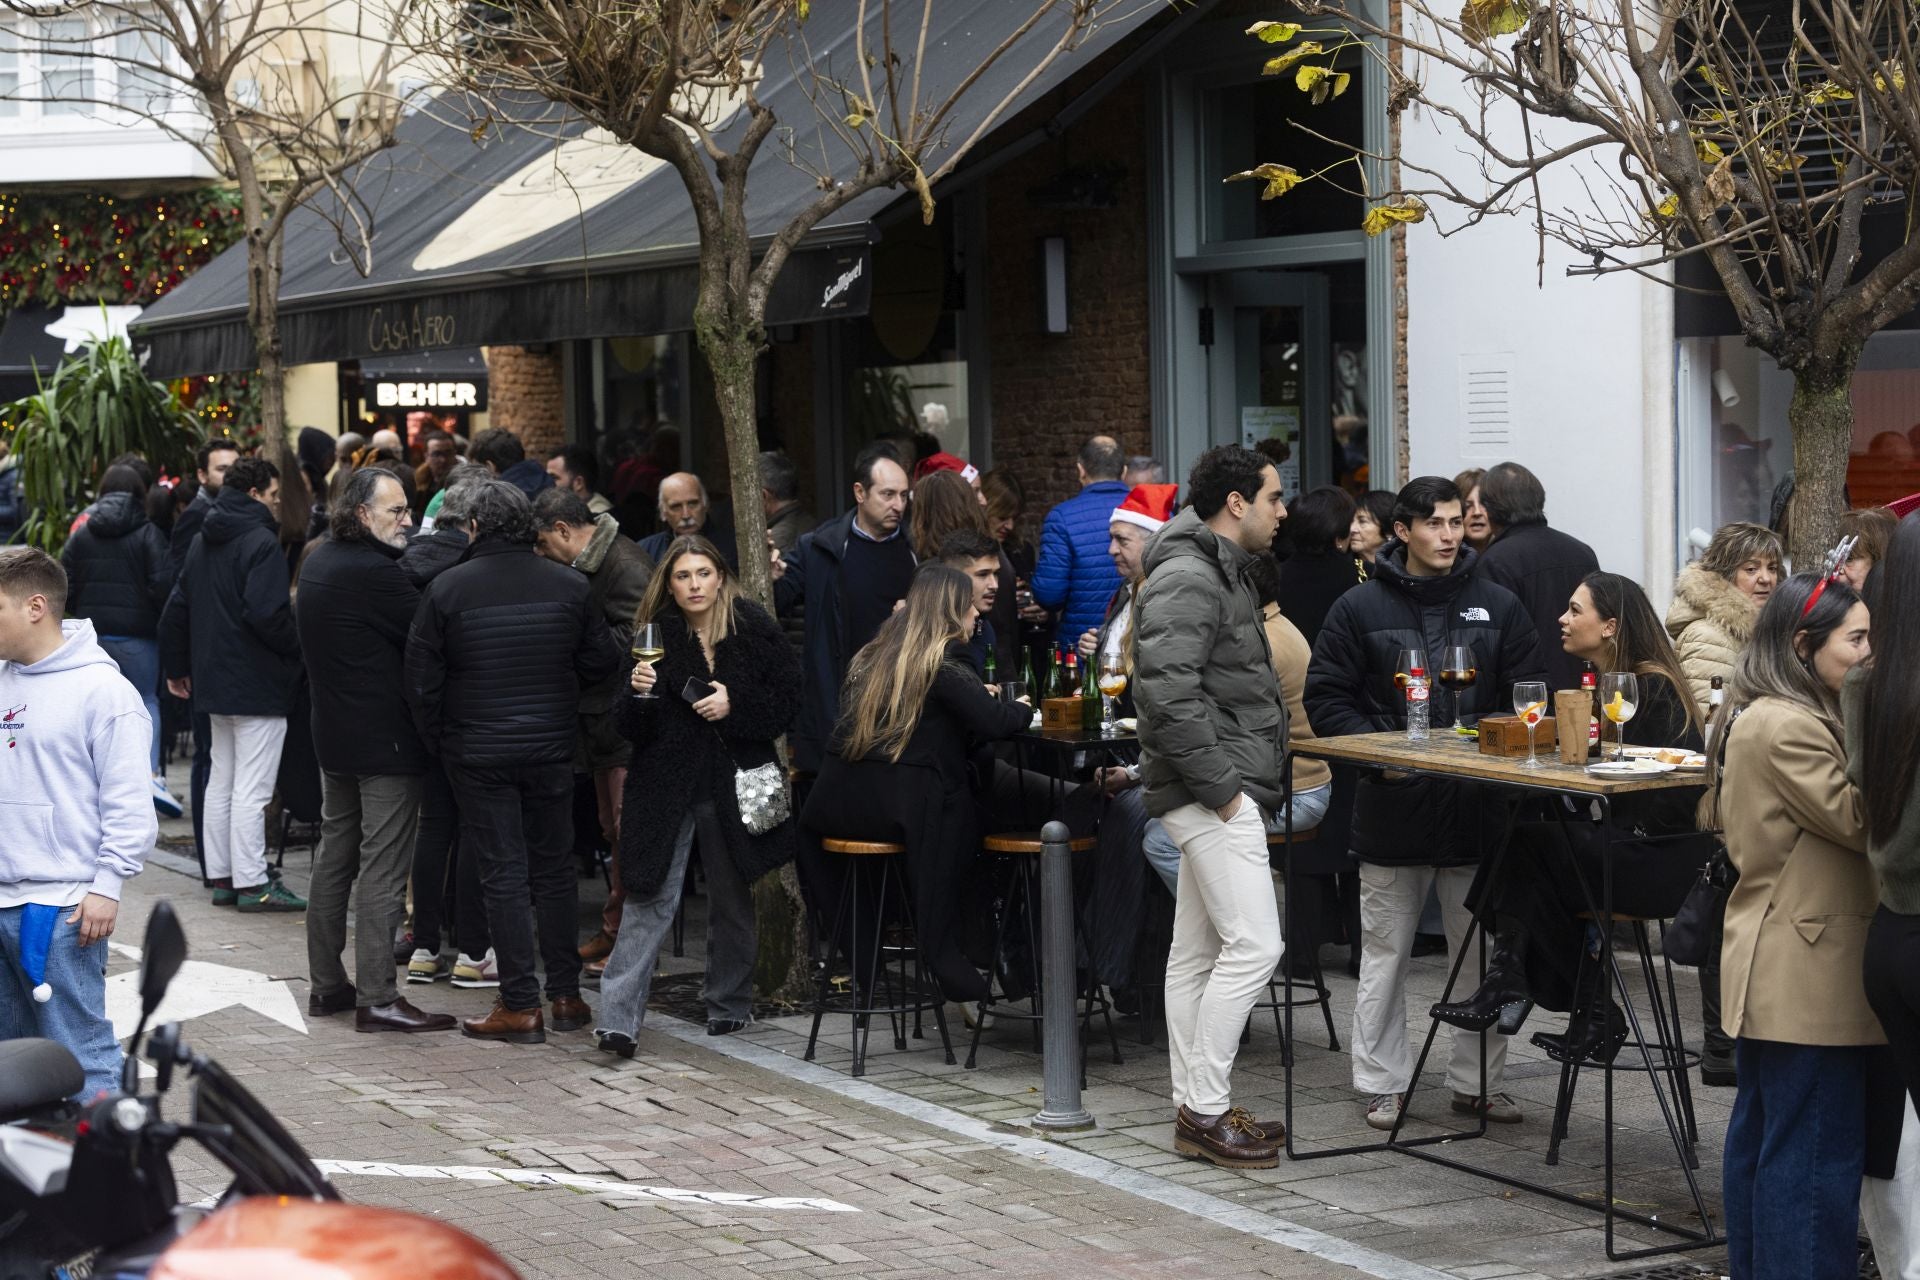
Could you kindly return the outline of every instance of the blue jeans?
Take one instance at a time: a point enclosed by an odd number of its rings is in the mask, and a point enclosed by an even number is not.
[[[151,772],[159,774],[161,766],[162,726],[158,694],[160,671],[158,640],[150,638],[112,636],[101,635],[97,637],[101,646],[118,666],[122,675],[136,688],[147,710],[152,729]]]
[[[1151,867],[1159,874],[1170,893],[1176,896],[1180,862],[1180,849],[1158,818],[1148,820],[1143,839],[1143,852]],[[1318,825],[1330,807],[1331,783],[1323,786],[1294,793],[1292,797],[1294,831],[1305,831]],[[1282,809],[1266,824],[1270,834],[1286,831],[1286,810]]]
[[[1857,1226],[1865,1153],[1865,1092],[1868,1048],[1798,1045],[1741,1038],[1736,1039],[1738,1091],[1726,1135],[1722,1179],[1731,1280],[1852,1280],[1858,1273]]]
[[[0,1039],[36,1037],[57,1041],[73,1053],[86,1073],[86,1083],[76,1100],[86,1101],[104,1090],[118,1090],[123,1057],[112,1025],[106,1016],[105,985],[108,945],[103,939],[83,949],[77,943],[78,925],[65,922],[72,909],[63,910],[56,924],[44,975],[54,994],[46,1004],[32,1000],[32,985],[21,962],[20,936],[24,907],[0,909]]]

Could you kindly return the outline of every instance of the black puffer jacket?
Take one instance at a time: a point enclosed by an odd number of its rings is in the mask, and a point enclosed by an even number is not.
[[[587,579],[576,571],[536,556],[531,546],[483,536],[472,545],[465,562],[438,575],[426,589],[411,628],[406,650],[406,692],[423,745],[447,760],[473,767],[503,767],[571,761],[580,688],[611,675],[622,659],[599,612],[589,603]]]
[[[1578,688],[1579,662],[1561,648],[1558,618],[1566,612],[1571,595],[1586,575],[1600,568],[1594,550],[1585,543],[1542,522],[1506,528],[1481,556],[1477,572],[1483,580],[1504,586],[1519,599],[1535,625],[1551,690]]]
[[[432,531],[414,534],[399,559],[399,567],[413,585],[423,590],[432,580],[464,559],[471,540],[464,531],[446,527],[437,527]]]
[[[637,897],[656,892],[669,869],[681,824],[696,799],[711,799],[736,867],[749,883],[794,857],[794,826],[791,819],[760,835],[749,834],[740,817],[734,787],[735,768],[750,769],[777,760],[775,740],[790,729],[800,707],[801,665],[781,626],[757,604],[743,600],[736,605],[731,634],[716,646],[712,668],[678,610],[670,607],[658,617],[666,655],[656,666],[655,698],[623,697],[616,711],[621,729],[634,742],[622,810],[620,864],[622,884]],[[727,687],[730,714],[718,722],[707,722],[680,695],[690,677]]]
[[[403,655],[421,594],[397,565],[401,552],[369,538],[344,541],[330,537],[312,547],[302,570],[296,617],[312,696],[312,738],[321,769],[359,776],[420,774],[426,769],[426,755],[408,711],[403,684]]]
[[[162,614],[160,629],[162,668],[165,678],[192,677],[195,712],[214,715],[288,716],[301,670],[298,641],[291,608],[288,562],[280,547],[278,522],[270,509],[242,490],[224,488],[213,503]]]
[[[143,638],[157,637],[160,614],[164,607],[173,581],[167,541],[146,516],[142,505],[129,492],[107,494],[98,500],[89,519],[71,535],[59,557],[69,579],[67,613],[73,617],[90,619],[98,635]]]
[[[1406,571],[1406,547],[1392,540],[1375,557],[1372,580],[1342,594],[1333,605],[1315,643],[1305,685],[1305,708],[1319,738],[1405,729],[1405,698],[1395,681],[1400,649],[1418,647],[1434,665],[1447,645],[1470,645],[1477,661],[1477,682],[1461,694],[1461,712],[1469,723],[1484,715],[1512,713],[1512,685],[1546,677],[1531,621],[1512,592],[1477,577],[1474,552],[1463,546],[1452,572],[1442,577],[1415,577]],[[1423,777],[1391,781],[1369,774],[1357,786],[1351,843],[1360,861],[1393,865],[1457,865],[1477,861],[1479,842],[1457,820],[1471,815],[1472,806],[1461,807],[1462,788]],[[1454,696],[1437,688],[1429,709],[1434,733],[1444,733],[1454,714]]]

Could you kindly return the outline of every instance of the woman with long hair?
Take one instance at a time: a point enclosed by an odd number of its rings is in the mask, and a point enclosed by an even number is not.
[[[1558,1060],[1611,1062],[1624,1039],[1627,1025],[1597,961],[1597,943],[1577,914],[1599,904],[1604,868],[1611,862],[1612,909],[1617,914],[1667,919],[1678,907],[1712,851],[1712,838],[1673,839],[1698,830],[1691,798],[1670,793],[1621,797],[1613,803],[1613,827],[1645,837],[1610,845],[1599,824],[1577,818],[1519,825],[1496,877],[1485,863],[1470,899],[1494,936],[1494,950],[1483,985],[1467,1001],[1434,1006],[1434,1017],[1471,1030],[1491,1026],[1512,1035],[1532,1004],[1572,1013],[1565,1035],[1539,1034],[1534,1041]],[[1704,725],[1661,621],[1637,583],[1618,574],[1595,571],[1576,587],[1560,620],[1562,650],[1602,671],[1629,672],[1638,678],[1638,711],[1621,731],[1633,745],[1701,750]]]
[[[1911,1151],[1920,1106],[1920,682],[1912,677],[1920,658],[1920,520],[1904,520],[1879,547],[1871,630],[1872,660],[1849,673],[1841,692],[1849,778],[1860,788],[1870,858],[1878,879],[1878,904],[1865,943],[1865,992],[1890,1044],[1909,1105],[1889,1105],[1887,1119],[1904,1112],[1900,1147]],[[1861,1206],[1884,1274],[1907,1275],[1916,1253],[1911,1190],[1871,1166]]]
[[[665,551],[636,613],[635,628],[656,623],[665,653],[656,663],[636,663],[629,682],[634,693],[618,711],[622,731],[634,744],[625,784],[619,837],[620,879],[628,892],[617,940],[604,972],[597,1047],[630,1058],[646,1009],[659,949],[677,911],[694,838],[699,837],[708,898],[707,964],[703,992],[710,1036],[738,1031],[752,1018],[752,977],[758,951],[751,883],[794,857],[794,826],[790,817],[755,835],[742,818],[735,773],[780,763],[775,741],[793,724],[800,703],[801,673],[793,648],[776,619],[744,595],[720,551],[703,536],[676,538]]]
[[[954,935],[954,909],[966,871],[978,848],[974,799],[969,786],[967,760],[974,746],[1007,737],[1028,725],[1031,707],[994,698],[965,664],[964,651],[976,618],[971,581],[964,573],[939,563],[920,566],[904,603],[853,660],[842,699],[839,724],[802,816],[802,825],[818,836],[903,843],[921,950],[947,998],[967,1002],[986,998],[988,984],[966,959]]]
[[[1865,1101],[1870,1047],[1887,1042],[1868,1000],[1862,976],[1868,928],[1878,902],[1860,793],[1846,775],[1839,695],[1847,674],[1870,654],[1868,609],[1843,579],[1804,574],[1786,579],[1762,608],[1714,725],[1704,812],[1722,827],[1729,857],[1740,874],[1727,903],[1721,959],[1722,1018],[1737,1047],[1738,1091],[1727,1130],[1723,1166],[1723,1196],[1731,1276],[1740,1277],[1849,1278],[1857,1273],[1856,1231],[1866,1147]]]
[[[909,510],[909,537],[919,560],[924,563],[940,557],[950,536],[962,532],[991,538],[990,503],[982,490],[978,490],[957,471],[943,470],[926,473],[912,487],[913,500]],[[1017,574],[1003,543],[995,539],[999,552],[996,590],[983,618],[987,622],[998,673],[1012,679],[1020,670],[1020,608],[1017,598]]]

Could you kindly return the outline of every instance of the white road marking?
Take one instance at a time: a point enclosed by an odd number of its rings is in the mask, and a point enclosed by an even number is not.
[[[704,1191],[646,1185],[545,1170],[456,1165],[446,1166],[399,1164],[384,1162],[322,1159],[313,1162],[324,1174],[511,1183],[530,1186],[557,1186],[636,1199],[695,1203],[765,1210],[808,1210],[837,1213],[859,1213],[860,1209],[831,1199],[808,1197],[779,1197],[719,1191]]]
[[[149,1029],[167,1022],[182,1022],[235,1005],[246,1007],[302,1035],[310,1034],[298,1003],[285,980],[240,968],[186,960],[149,1023]],[[106,984],[106,1009],[118,1040],[127,1041],[140,1021],[139,972],[131,970],[108,977]],[[117,953],[138,962],[142,954],[139,948],[114,942],[108,944]],[[139,1065],[142,1078],[156,1075],[153,1066],[142,1058]]]

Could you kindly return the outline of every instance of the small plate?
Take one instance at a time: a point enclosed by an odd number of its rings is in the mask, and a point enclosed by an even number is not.
[[[1649,759],[1628,759],[1623,761],[1609,761],[1587,765],[1587,772],[1599,776],[1625,777],[1646,776],[1656,776],[1674,771],[1676,766]]]
[[[1114,720],[1115,728],[1123,732],[1132,733],[1137,732],[1138,723],[1136,717],[1121,717]]]

